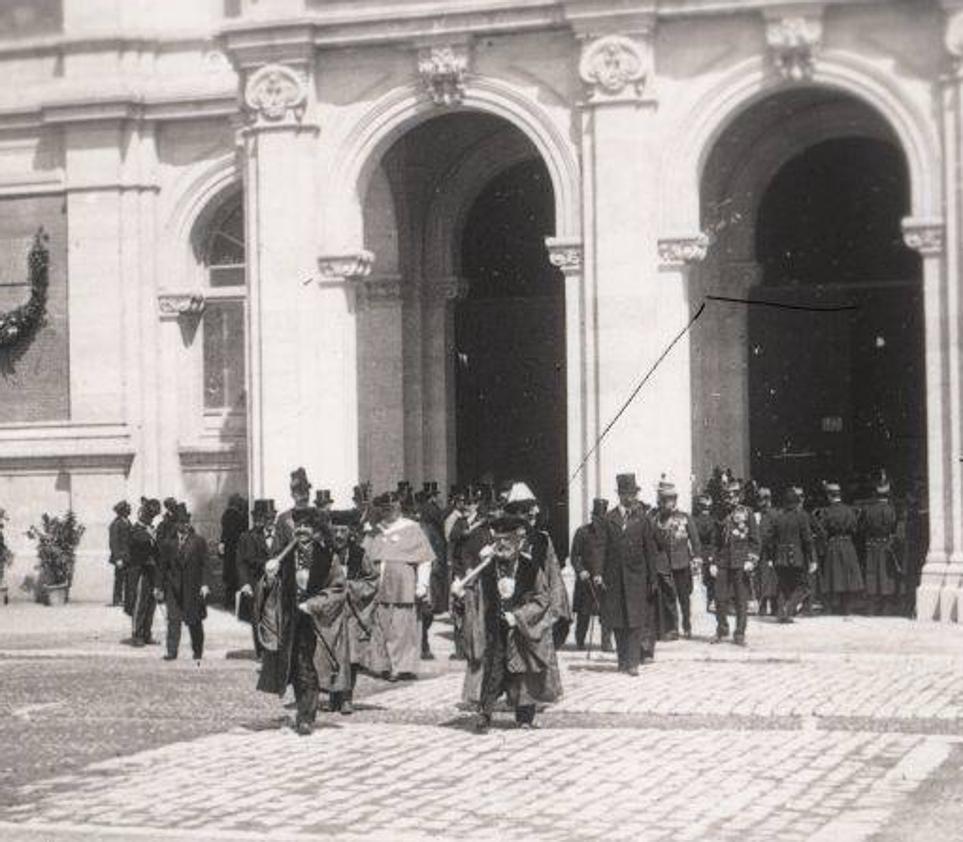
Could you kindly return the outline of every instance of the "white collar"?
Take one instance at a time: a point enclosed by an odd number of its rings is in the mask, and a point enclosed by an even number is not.
[[[403,528],[411,526],[415,524],[415,522],[403,516],[401,516],[394,522],[386,526],[382,526],[382,534],[389,534]]]

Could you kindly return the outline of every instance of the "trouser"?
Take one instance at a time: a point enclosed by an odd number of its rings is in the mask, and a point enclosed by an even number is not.
[[[716,603],[717,637],[723,637],[729,635],[728,604],[733,602],[736,612],[736,621],[735,638],[744,640],[747,623],[747,610],[750,587],[748,576],[744,570],[736,568],[719,567],[716,579]]]
[[[153,591],[153,571],[149,568],[135,568],[134,586],[135,592],[135,597],[132,621],[132,638],[136,641],[145,642],[150,641],[156,604]],[[128,580],[128,587],[132,582]]]
[[[235,596],[238,589],[239,580],[236,562],[236,551],[225,552],[223,560],[222,580],[224,588],[224,607],[228,610],[233,612],[235,608]]]
[[[256,623],[252,623],[252,635],[255,653],[257,658],[260,659],[262,655],[263,647],[260,640]]]
[[[591,622],[592,615],[586,612],[576,614],[575,635],[576,644],[579,649],[584,647],[587,635]],[[601,645],[603,650],[607,650],[611,649],[612,641],[612,631],[600,618],[601,636]]]
[[[123,567],[119,567],[114,563],[112,602],[112,606],[125,605],[125,595],[126,573]]]
[[[687,634],[691,633],[691,596],[693,588],[692,572],[690,566],[679,569],[673,569],[672,574],[677,597],[683,632]]]
[[[193,657],[198,660],[202,659],[204,644],[204,634],[203,623],[200,619],[193,623],[186,623],[180,605],[169,592],[166,599],[167,621],[167,632],[166,641],[168,656],[177,657],[182,629],[182,624],[187,625],[190,637]]]
[[[568,637],[568,635],[571,625],[571,621],[567,618],[559,617],[553,625],[553,643],[556,650],[561,649]]]
[[[349,676],[349,689],[341,691],[333,691],[329,692],[330,706],[331,710],[340,710],[343,702],[352,702],[354,689],[356,685],[357,677],[360,667],[358,664],[351,664]]]
[[[616,642],[618,669],[624,671],[632,669],[637,669],[640,663],[643,644],[643,629],[640,627],[614,628],[613,630]]]
[[[780,620],[785,619],[795,614],[797,607],[805,594],[806,586],[806,573],[802,568],[784,565],[776,567],[777,585],[778,590],[777,601],[777,613]]]
[[[314,657],[317,640],[311,618],[299,611],[296,619],[293,657],[293,685],[297,708],[296,723],[313,723],[316,719],[319,697],[319,680],[314,661]]]
[[[527,705],[518,705],[515,710],[515,721],[519,724],[530,724],[534,722],[536,710],[536,706],[532,703]]]
[[[678,620],[677,597],[673,573],[671,569],[657,571],[656,581],[658,586],[657,593],[657,634],[659,639],[663,639],[668,632],[678,633]]]
[[[430,609],[426,610],[422,605],[421,644],[422,654],[429,654],[431,651],[429,639],[429,630],[433,622],[433,615]]]
[[[710,572],[710,563],[704,562],[702,566],[702,579],[706,593],[706,601],[707,611],[711,611],[715,600],[715,581]]]

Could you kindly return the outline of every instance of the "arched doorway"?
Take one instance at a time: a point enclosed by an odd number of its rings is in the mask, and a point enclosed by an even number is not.
[[[544,238],[555,233],[555,196],[547,168],[532,141],[509,121],[482,112],[463,111],[431,117],[408,130],[389,147],[368,183],[364,207],[365,247],[376,255],[375,268],[359,297],[358,327],[360,452],[361,476],[381,488],[401,479],[455,484],[484,480],[525,479],[533,485],[547,506],[552,531],[560,550],[567,545],[564,285],[560,272],[550,265]]]
[[[847,484],[851,497],[862,496],[872,475],[885,468],[901,495],[921,485],[925,475],[922,287],[919,257],[903,245],[900,223],[910,210],[906,158],[886,121],[869,106],[849,95],[813,88],[776,94],[749,107],[723,132],[709,156],[702,184],[703,223],[716,239],[708,260],[694,275],[697,295],[720,295],[733,301],[712,303],[693,334],[694,462],[703,477],[717,464],[780,489],[796,482],[814,487],[831,476]]]
[[[562,551],[567,544],[565,313],[564,287],[558,270],[549,263],[544,242],[554,229],[552,188],[543,161],[531,158],[508,168],[489,182],[468,211],[462,237],[462,273],[469,283],[467,299],[458,305],[456,316],[456,413],[457,469],[459,478],[518,478],[528,481],[545,504],[554,543]]]

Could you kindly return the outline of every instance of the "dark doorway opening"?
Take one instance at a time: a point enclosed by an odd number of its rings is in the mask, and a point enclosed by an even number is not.
[[[549,174],[540,158],[513,165],[494,178],[474,202],[467,217],[462,240],[462,270],[470,285],[469,295],[456,310],[456,419],[457,471],[459,482],[521,480],[528,482],[542,502],[554,544],[560,554],[567,554],[566,378],[564,285],[560,272],[550,265],[544,240],[554,232],[554,198]]]
[[[820,142],[786,164],[774,177],[760,203],[756,231],[756,252],[763,271],[762,283],[753,290],[753,300],[775,306],[749,307],[749,380],[751,475],[778,488],[801,481],[813,488],[822,479],[836,478],[848,485],[851,496],[863,496],[874,475],[884,468],[902,492],[911,488],[925,477],[925,387],[921,274],[919,256],[904,245],[899,224],[909,209],[908,176],[904,158],[892,144],[876,139],[850,138]],[[835,312],[818,312],[807,308],[836,306],[852,308]]]

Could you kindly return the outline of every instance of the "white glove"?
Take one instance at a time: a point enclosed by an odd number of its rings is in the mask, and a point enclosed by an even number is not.
[[[310,610],[306,603],[300,603],[298,606],[298,610],[306,614],[310,614]]]
[[[427,585],[419,583],[416,587],[416,590],[415,594],[417,599],[422,599],[426,597],[428,590]]]
[[[276,576],[279,569],[279,562],[276,557],[272,557],[265,562],[265,567],[264,569],[266,574],[271,577]]]
[[[579,579],[583,581],[589,580],[590,576],[590,575],[588,571],[586,570],[582,570],[579,574]]]
[[[812,574],[816,572],[818,567],[817,563],[816,562],[812,562],[809,566],[809,573]]]
[[[225,546],[223,542],[219,542],[218,545],[218,554],[222,556],[224,555],[225,551]]]
[[[200,593],[201,597],[206,599],[210,593],[210,588],[206,585],[202,585],[200,589]]]
[[[505,614],[505,619],[506,623],[510,628],[514,628],[517,624],[516,618],[514,614],[509,612],[510,613]]]
[[[603,586],[603,580],[602,576],[597,575],[593,577],[593,584],[597,587]]]
[[[710,577],[716,578],[718,574],[718,565],[712,563],[709,568]]]
[[[494,544],[488,544],[483,547],[479,552],[479,558],[482,562],[494,554],[495,550]]]
[[[755,568],[755,562],[751,560],[747,560],[744,564],[744,572],[751,573]]]
[[[451,594],[456,598],[462,598],[465,593],[465,586],[461,579],[457,579],[452,582],[451,589]]]

